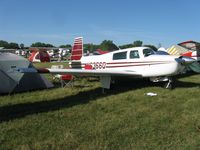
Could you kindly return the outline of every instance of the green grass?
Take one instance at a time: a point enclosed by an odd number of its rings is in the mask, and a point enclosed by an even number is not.
[[[179,78],[176,83],[177,87],[173,90],[167,90],[154,84],[139,80],[132,80],[130,83],[118,84],[106,94],[102,94],[99,82],[89,82],[85,79],[76,81],[74,88],[57,88],[45,90],[14,94],[9,96],[0,96],[0,149],[20,149],[24,150],[35,149],[89,149],[164,149],[200,149],[200,102],[199,98],[200,94],[200,75],[189,75],[191,76]],[[146,96],[146,92],[155,92],[159,96],[152,97]],[[44,64],[48,67],[49,64]]]

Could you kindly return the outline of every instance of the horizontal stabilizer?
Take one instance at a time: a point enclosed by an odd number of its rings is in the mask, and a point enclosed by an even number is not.
[[[33,68],[16,68],[16,72],[17,71],[21,73],[38,73],[37,69]]]

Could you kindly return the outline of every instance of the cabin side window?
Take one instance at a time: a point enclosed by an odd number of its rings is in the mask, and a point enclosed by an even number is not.
[[[127,57],[127,50],[126,52],[122,52],[116,53],[113,54],[113,60],[115,60],[126,59]]]
[[[144,49],[143,51],[144,57],[146,57],[150,55],[155,54],[155,52],[151,49]]]
[[[138,50],[133,50],[135,51],[130,51],[130,59],[140,58],[139,55],[139,54]]]

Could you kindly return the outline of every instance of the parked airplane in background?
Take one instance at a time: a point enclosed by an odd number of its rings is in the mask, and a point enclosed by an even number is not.
[[[111,83],[112,77],[117,76],[125,77],[142,78],[149,78],[151,81],[156,82],[167,81],[166,88],[170,88],[172,84],[172,77],[180,73],[184,70],[185,66],[194,62],[195,60],[191,58],[181,56],[181,57],[176,56],[164,55],[156,55],[154,51],[147,47],[137,47],[120,50],[115,51],[100,55],[87,56],[83,56],[83,38],[78,36],[75,40],[72,51],[70,64],[70,69],[52,69],[48,68],[35,70],[32,70],[24,68],[20,68],[17,70],[23,73],[32,72],[44,73],[61,74],[84,75],[95,76],[99,76],[103,88],[109,89]]]
[[[170,47],[166,50],[170,55],[177,55],[190,57],[198,61],[200,61],[200,43],[193,41],[186,41],[181,43],[180,43],[176,45],[174,45]]]
[[[182,56],[184,56],[191,57],[197,60],[198,61],[200,61],[200,43],[193,41],[187,41],[183,42],[178,44],[178,45],[183,47],[189,50],[188,51],[188,52],[182,54]]]

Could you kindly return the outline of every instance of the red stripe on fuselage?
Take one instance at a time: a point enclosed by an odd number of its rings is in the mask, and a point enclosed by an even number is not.
[[[151,63],[153,64],[142,64],[128,65],[124,65],[110,66],[106,66],[106,68],[114,68],[127,67],[141,66],[147,66],[154,65],[165,64],[167,63],[153,63],[155,64]]]
[[[105,67],[106,68],[115,68],[128,67],[143,66],[158,65],[163,64],[167,64],[171,62],[164,62],[158,61],[156,62],[149,62],[151,63],[147,62],[139,62],[141,63],[137,62],[138,63],[134,62],[125,62],[111,63],[107,63]],[[72,64],[73,67],[80,66],[83,68],[85,67],[83,66],[89,63],[82,63],[80,64]]]
[[[168,62],[167,62],[163,61],[165,62],[161,61],[150,61],[152,62],[148,61],[150,62],[120,62],[110,63],[106,63],[106,65],[115,65],[120,64],[120,65],[124,64],[125,65],[129,64],[142,65],[149,65],[164,64],[171,63],[170,61]],[[83,65],[93,63],[98,63],[96,62],[89,62],[91,63],[87,62],[89,63],[81,63],[81,65]],[[75,63],[74,65],[76,65]]]
[[[137,61],[139,62],[111,62],[106,64],[127,64],[131,63],[129,64],[138,63],[166,63],[166,61],[147,61],[143,62],[145,61],[141,62]],[[168,61],[168,63],[169,63],[169,62]]]

